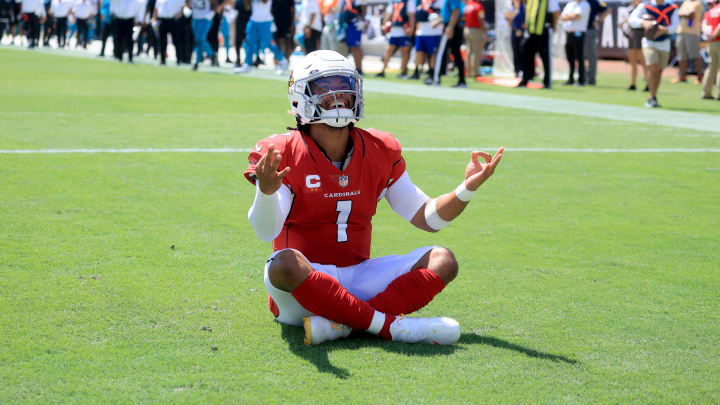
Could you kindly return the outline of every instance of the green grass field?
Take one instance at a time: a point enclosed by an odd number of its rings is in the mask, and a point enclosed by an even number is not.
[[[436,244],[453,249],[460,263],[460,276],[419,315],[454,317],[464,330],[455,346],[406,345],[361,336],[312,347],[302,345],[302,329],[277,325],[267,308],[261,269],[272,248],[256,238],[245,217],[255,190],[243,177],[247,153],[190,153],[0,154],[0,403],[115,403],[119,402],[264,403],[719,403],[720,395],[720,153],[674,153],[673,148],[720,149],[720,134],[591,118],[557,112],[541,112],[367,92],[365,126],[393,131],[404,147],[507,147],[501,166],[459,220],[435,235],[416,230],[382,202],[374,221],[373,256],[403,253],[421,245]],[[143,148],[251,148],[255,141],[292,125],[283,81],[202,73],[0,49],[0,150]],[[468,152],[408,151],[404,153],[413,181],[430,195],[439,195],[460,183]],[[622,76],[602,75],[606,88],[562,89],[541,95],[628,105]],[[584,153],[516,151],[512,148],[664,149],[655,153]],[[678,99],[696,100],[698,87],[674,87]],[[709,107],[698,100],[687,109],[700,113]]]

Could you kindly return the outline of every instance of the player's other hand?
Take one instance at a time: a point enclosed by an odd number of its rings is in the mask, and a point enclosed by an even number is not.
[[[260,158],[256,166],[256,178],[258,182],[260,190],[265,194],[270,195],[275,193],[280,187],[282,183],[282,179],[289,173],[291,167],[287,167],[278,173],[277,169],[282,158],[281,153],[275,149],[274,144],[270,144],[267,153]]]
[[[500,147],[494,157],[487,153],[480,151],[472,151],[471,160],[467,166],[465,173],[465,178],[466,188],[471,191],[475,191],[493,174],[495,169],[501,160],[504,147]],[[479,157],[483,157],[483,162],[479,161]]]

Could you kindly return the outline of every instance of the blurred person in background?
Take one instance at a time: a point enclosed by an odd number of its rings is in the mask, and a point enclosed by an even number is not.
[[[627,90],[633,91],[636,90],[636,82],[638,70],[638,66],[642,67],[643,77],[647,82],[647,71],[643,54],[642,53],[642,39],[644,36],[644,29],[640,28],[631,28],[628,22],[629,20],[629,16],[636,7],[642,4],[642,0],[632,0],[630,4],[630,8],[628,12],[628,17],[624,18],[619,24],[624,36],[626,36],[628,40],[628,46],[626,50],[628,59],[631,66],[631,83]],[[644,91],[649,91],[647,84]]]
[[[407,67],[410,57],[412,41],[412,37],[414,33],[415,23],[416,0],[390,0],[387,7],[383,21],[383,29],[389,36],[388,45],[383,60],[383,66],[381,72],[377,73],[375,77],[385,77],[385,71],[392,57],[399,48],[401,53],[401,71],[397,78],[407,78],[408,74]]]
[[[180,34],[179,29],[179,21],[182,16],[185,0],[157,0],[153,12],[153,22],[159,21],[158,25],[159,37],[159,43],[160,65],[166,65],[168,38],[170,34],[175,49],[176,57],[176,64],[180,65],[185,46],[183,38]]]
[[[629,20],[631,27],[638,28],[642,27],[645,31],[645,36],[642,40],[643,53],[648,67],[647,79],[649,90],[649,98],[645,104],[646,108],[658,108],[657,93],[661,80],[663,70],[668,64],[671,45],[671,34],[675,32],[679,22],[676,4],[667,3],[663,0],[651,0],[651,3],[644,3],[635,8],[631,14]]]
[[[362,48],[362,33],[366,26],[365,18],[366,12],[366,7],[358,0],[340,0],[339,4],[340,8],[338,23],[339,27],[339,37],[343,39],[353,59],[354,65],[359,75],[364,75],[362,65],[364,56]]]
[[[578,66],[578,86],[584,86],[585,82],[585,68],[583,54],[585,32],[590,13],[590,7],[586,0],[571,0],[564,8],[560,16],[566,36],[566,43],[565,47],[566,55],[569,66],[569,77],[565,85],[572,85],[575,83],[574,79],[575,67]]]
[[[251,13],[251,4],[249,0],[237,0],[235,4],[235,9],[237,12],[237,16],[235,20],[235,40],[234,44],[236,55],[235,68],[240,69],[242,65],[241,52],[240,52],[246,37],[246,29]],[[252,56],[248,57],[251,61]],[[245,59],[248,59],[247,54]]]
[[[598,54],[597,50],[599,41],[598,32],[600,24],[611,11],[603,0],[587,0],[590,6],[590,14],[586,31],[585,38],[584,56],[587,60],[587,84],[596,86],[597,64]]]
[[[43,46],[48,48],[50,39],[55,33],[55,20],[52,14],[51,9],[51,0],[45,0],[44,5],[46,18],[44,23],[43,32]]]
[[[416,18],[415,41],[414,45],[415,51],[415,71],[408,79],[415,80],[420,79],[423,67],[427,61],[428,67],[428,75],[427,80],[432,81],[436,57],[439,45],[443,32],[442,20],[440,14],[442,8],[443,0],[416,0]]]
[[[44,18],[45,12],[44,4],[42,0],[22,0],[20,11],[22,12],[22,18],[25,24],[25,31],[29,49],[32,49],[38,46],[40,30],[41,19]]]
[[[319,0],[320,9],[323,20],[323,27],[321,35],[321,40],[320,49],[338,51],[340,51],[340,42],[338,39],[338,31],[340,7],[340,2],[337,0]]]
[[[67,32],[68,16],[73,5],[73,0],[52,0],[50,11],[54,18],[56,26],[55,33],[57,38],[58,48],[64,48],[66,44]]]
[[[703,70],[702,61],[700,57],[700,44],[701,24],[703,13],[703,5],[701,0],[684,0],[678,10],[679,24],[677,30],[675,43],[677,52],[678,66],[678,78],[673,79],[671,83],[687,82],[687,68],[688,60],[694,61],[697,78],[694,84],[700,84],[702,80]]]
[[[523,37],[525,29],[525,0],[512,0],[510,8],[506,10],[503,14],[511,28],[511,46],[513,53],[513,61],[515,77],[520,77],[520,73],[523,68],[523,62],[522,49]]]
[[[272,0],[271,12],[276,29],[273,36],[278,47],[285,56],[288,60],[293,50],[294,25],[295,17],[295,5],[293,0]]]
[[[465,5],[464,12],[465,27],[463,32],[467,49],[466,55],[467,61],[467,76],[473,78],[478,76],[481,63],[483,58],[486,34],[485,13],[485,9],[479,1],[475,0],[467,0]]]
[[[218,5],[216,0],[191,0],[192,8],[192,29],[194,40],[194,49],[196,56],[195,62],[192,69],[196,71],[203,58],[203,54],[208,55],[215,63],[215,55],[207,39],[207,36],[212,24],[212,20]]]
[[[288,60],[274,43],[272,40],[272,31],[273,19],[271,11],[272,0],[252,0],[252,12],[247,27],[246,37],[244,46],[245,54],[245,62],[239,69],[235,69],[237,73],[245,73],[251,70],[252,57],[259,53],[264,53],[266,49],[270,49],[275,58],[276,64],[276,70],[278,74],[283,74],[288,64]]]
[[[703,77],[703,90],[702,99],[712,99],[712,88],[716,83],[717,95],[717,100],[720,100],[720,82],[718,82],[718,69],[720,65],[720,3],[716,0],[709,3],[709,10],[704,14],[702,22],[702,28],[708,42],[708,53],[710,57],[710,61]]]
[[[20,36],[21,39],[24,35],[24,24],[22,12],[22,0],[15,0],[12,4],[11,12],[10,25],[10,33],[13,38],[13,43],[16,34]]]
[[[99,5],[101,38],[101,49],[99,57],[105,57],[105,49],[108,37],[112,34],[113,28],[112,17],[110,11],[110,0],[101,0],[101,3]]]
[[[113,25],[113,34],[114,56],[119,62],[122,62],[124,53],[128,52],[128,62],[133,64],[133,28],[137,9],[135,0],[110,0],[110,13],[114,16]]]
[[[226,58],[225,63],[233,63],[230,57],[231,29],[231,27],[237,14],[233,7],[229,5],[224,5],[222,12],[222,18],[220,26],[220,32],[223,38],[223,45],[225,49],[226,54]]]
[[[137,45],[136,55],[139,56],[141,52],[145,52],[150,56],[150,50],[153,50],[154,59],[158,59],[158,54],[159,48],[158,39],[151,23],[155,7],[156,0],[137,0],[138,11],[136,17],[136,23],[139,27],[139,29],[136,41]],[[147,50],[144,49],[146,42],[147,44]]]
[[[304,46],[307,54],[313,52],[319,48],[322,31],[322,17],[318,0],[302,0],[301,5],[301,10],[299,20],[301,28],[302,26],[304,37]]]
[[[0,0],[0,43],[2,40],[6,29],[10,26],[12,8],[13,0]]]
[[[463,38],[463,31],[462,14],[463,4],[461,0],[445,0],[441,9],[442,23],[444,26],[444,33],[439,46],[433,73],[434,75],[432,80],[426,80],[424,84],[440,86],[440,76],[445,75],[448,61],[448,53],[452,54],[456,66],[458,70],[458,82],[451,87],[466,88],[467,86],[465,79],[465,67],[462,55],[460,50]],[[439,24],[436,20],[433,24]]]
[[[535,74],[535,55],[539,54],[542,60],[544,73],[543,84],[543,88],[550,89],[552,82],[552,76],[550,60],[550,43],[551,31],[555,30],[559,19],[560,9],[557,0],[528,0],[526,3],[525,24],[527,37],[523,41],[523,75],[518,87],[527,87],[528,82],[534,78]]]
[[[211,25],[206,38],[212,50],[214,55],[211,59],[211,66],[215,67],[219,66],[218,56],[219,48],[219,40],[220,28],[222,21],[223,17],[224,5],[220,5],[215,8],[215,13],[211,21]]]
[[[94,15],[94,6],[91,0],[76,0],[71,11],[75,19],[77,26],[77,46],[86,49],[89,41],[89,27],[88,22]]]

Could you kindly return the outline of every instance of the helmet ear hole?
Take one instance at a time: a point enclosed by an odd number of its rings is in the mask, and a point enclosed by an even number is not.
[[[298,103],[297,101],[293,101],[292,105],[294,105],[292,106],[296,108],[298,107]]]

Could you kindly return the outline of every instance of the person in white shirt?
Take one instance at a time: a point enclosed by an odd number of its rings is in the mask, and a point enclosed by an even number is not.
[[[45,14],[44,4],[42,0],[22,0],[21,7],[21,12],[25,21],[25,28],[28,44],[28,48],[31,49],[38,46],[40,26],[40,18],[44,18]]]
[[[52,0],[50,11],[55,19],[56,25],[56,34],[58,43],[58,47],[63,48],[65,47],[67,34],[67,19],[73,5],[72,0]]]
[[[77,0],[74,4],[71,12],[75,17],[78,31],[77,38],[77,43],[79,47],[86,49],[88,42],[89,29],[88,20],[94,16],[93,11],[94,7],[91,0]]]
[[[269,48],[273,54],[277,64],[276,69],[278,74],[282,74],[287,67],[288,62],[284,55],[272,41],[272,28],[274,21],[271,11],[272,0],[252,0],[252,8],[251,15],[246,30],[246,37],[244,45],[245,55],[245,62],[241,67],[236,69],[236,73],[245,73],[250,71],[253,56],[258,52],[263,52]]]
[[[113,34],[114,56],[118,61],[122,61],[124,52],[128,52],[129,63],[133,63],[133,42],[132,33],[136,11],[136,0],[111,0],[110,5],[110,12],[115,18],[113,22],[114,26]]]
[[[308,54],[318,49],[323,27],[322,16],[318,0],[302,0],[301,4],[300,25],[303,29],[306,54]]]
[[[566,34],[566,43],[565,47],[566,55],[569,66],[569,78],[565,85],[574,85],[574,80],[575,66],[578,65],[578,80],[577,84],[580,86],[585,86],[585,68],[583,51],[586,31],[590,14],[590,5],[584,0],[571,0],[564,8],[560,16],[564,30]]]
[[[651,2],[640,5],[634,9],[629,18],[629,23],[632,28],[645,28],[645,36],[642,40],[643,53],[648,68],[647,77],[650,97],[644,105],[649,108],[656,108],[660,107],[656,97],[662,75],[662,71],[668,64],[671,45],[671,34],[675,32],[679,22],[676,4],[667,3],[663,0],[651,0]]]
[[[153,26],[159,21],[159,37],[161,65],[166,65],[167,42],[168,34],[172,36],[172,42],[175,48],[175,52],[177,56],[177,64],[181,64],[181,58],[184,48],[184,41],[182,37],[179,33],[180,26],[178,22],[181,17],[183,12],[184,0],[156,0],[155,7],[153,14]]]

